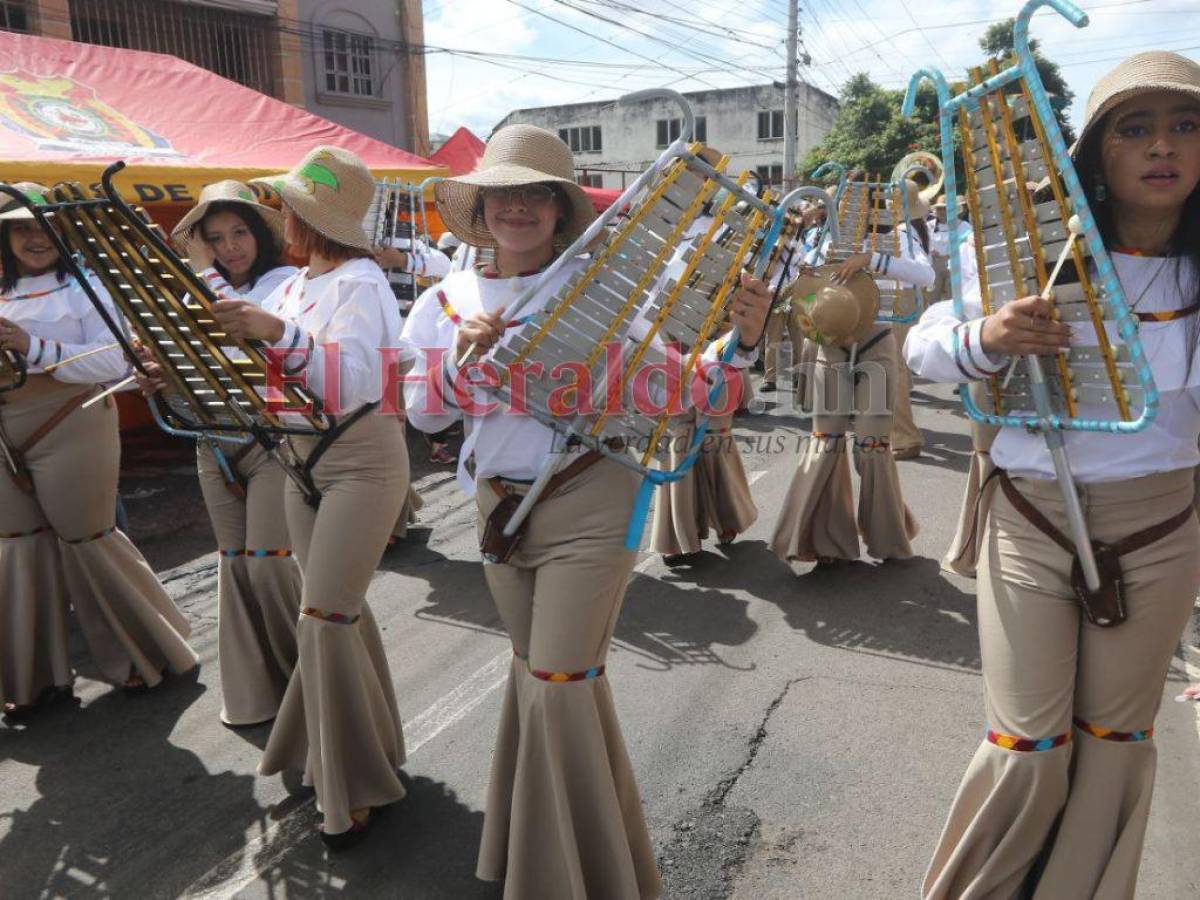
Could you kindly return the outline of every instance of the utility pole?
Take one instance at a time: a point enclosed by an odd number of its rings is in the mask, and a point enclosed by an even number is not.
[[[798,13],[800,0],[788,0],[788,24],[786,58],[787,64],[784,104],[784,144],[783,167],[783,187],[785,192],[794,187],[797,161],[798,103],[798,42],[799,34]]]

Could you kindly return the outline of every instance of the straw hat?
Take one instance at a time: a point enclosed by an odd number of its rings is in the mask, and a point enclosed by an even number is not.
[[[792,319],[809,339],[820,345],[849,346],[863,339],[870,331],[878,314],[880,301],[879,289],[873,277],[864,271],[857,271],[845,285],[832,283],[830,279],[840,266],[836,263],[820,266],[811,274],[801,274],[789,287]]]
[[[928,201],[921,196],[921,190],[918,184],[912,179],[904,179],[904,189],[907,195],[907,214],[909,219],[925,219],[930,213],[930,206]]]
[[[934,211],[947,209],[947,202],[946,195],[942,192],[936,199],[932,205],[932,209]]]
[[[0,194],[0,220],[30,220],[34,218],[33,214],[8,194]],[[32,204],[41,206],[46,204],[45,194],[49,191],[44,186],[31,182],[19,182],[11,186],[23,194]]]
[[[375,195],[376,182],[365,164],[351,152],[335,146],[320,146],[311,151],[285,175],[265,181],[280,194],[282,202],[298,217],[325,238],[348,247],[370,252],[373,248],[362,224]]]
[[[569,196],[571,204],[563,237],[568,244],[579,237],[596,216],[592,203],[574,178],[574,161],[569,147],[552,132],[532,125],[511,125],[496,131],[488,142],[479,167],[473,173],[444,180],[435,185],[435,194],[440,214],[447,227],[465,243],[482,248],[496,248],[496,242],[484,223],[471,221],[479,191],[487,187],[515,187],[538,183],[558,183]]]
[[[253,192],[247,185],[235,180],[226,180],[207,186],[202,190],[198,203],[180,221],[173,230],[171,234],[176,243],[184,248],[193,237],[193,230],[203,219],[212,205],[219,202],[240,204],[253,209],[263,220],[275,238],[277,250],[282,251],[284,247],[284,232],[282,212],[259,202]]]
[[[1179,54],[1166,51],[1150,51],[1130,56],[1098,81],[1088,99],[1083,125],[1070,153],[1074,156],[1097,124],[1113,109],[1129,98],[1143,94],[1165,90],[1180,92],[1200,102],[1200,64]]]

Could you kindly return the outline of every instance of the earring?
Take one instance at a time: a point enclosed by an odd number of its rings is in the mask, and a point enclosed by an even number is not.
[[[1102,182],[1097,182],[1095,188],[1095,198],[1096,202],[1101,203],[1106,202],[1108,198],[1107,186]]]

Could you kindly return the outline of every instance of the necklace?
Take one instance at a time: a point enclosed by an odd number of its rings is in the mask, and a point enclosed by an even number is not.
[[[7,302],[13,302],[30,299],[36,299],[57,293],[67,289],[70,285],[70,280],[60,285],[50,289],[11,296],[11,297],[0,296],[0,301]]]

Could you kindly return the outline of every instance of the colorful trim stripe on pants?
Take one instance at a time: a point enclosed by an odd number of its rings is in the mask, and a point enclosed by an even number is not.
[[[1068,743],[1071,738],[1070,732],[1042,739],[1031,739],[1008,735],[989,729],[986,735],[987,741],[1002,748],[1019,752],[1039,752],[1053,749]]]
[[[556,683],[567,683],[594,679],[605,675],[606,666],[602,665],[578,672],[558,672],[529,668],[530,674],[540,680]],[[528,665],[528,656],[520,654],[514,647],[513,655]]]
[[[301,614],[335,624],[351,625],[359,621],[361,614],[357,614],[353,616],[349,616],[343,613],[323,610],[318,608],[308,607],[301,610]]]
[[[258,558],[291,557],[293,552],[289,549],[230,549],[218,551],[222,557],[229,558],[245,557]]]
[[[1104,740],[1115,742],[1139,742],[1150,740],[1154,735],[1154,728],[1130,732],[1122,732],[1094,725],[1075,717],[1074,722],[1075,727],[1092,736]]]
[[[0,539],[17,539],[35,535],[49,531],[50,529],[48,525],[43,525],[28,531],[18,532],[0,532]]]
[[[65,543],[75,545],[91,542],[104,537],[112,533],[117,529],[115,525],[108,528],[88,536],[76,539],[59,538]]]

